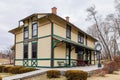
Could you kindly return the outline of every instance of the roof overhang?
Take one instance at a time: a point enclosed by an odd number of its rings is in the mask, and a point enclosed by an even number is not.
[[[81,47],[92,51],[94,51],[96,50],[92,48],[84,45],[76,42],[69,39],[65,38],[55,35],[53,37],[58,40],[62,42],[68,43],[77,47]]]
[[[16,28],[9,31],[8,32],[15,34],[15,33],[23,28],[23,24],[22,26]]]

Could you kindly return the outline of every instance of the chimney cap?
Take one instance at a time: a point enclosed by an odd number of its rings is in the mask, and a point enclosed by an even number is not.
[[[54,9],[58,9],[55,7],[51,8]]]
[[[66,17],[66,21],[70,22],[69,21],[69,18],[71,17],[67,16]]]
[[[55,14],[57,14],[57,8],[55,7],[52,8],[52,13]]]

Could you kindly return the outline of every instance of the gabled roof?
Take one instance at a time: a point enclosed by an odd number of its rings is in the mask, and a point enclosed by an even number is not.
[[[47,15],[52,13],[35,13],[33,14],[32,14],[20,20],[21,21],[23,21],[31,17],[39,15]]]
[[[38,19],[47,18],[50,16],[53,16],[60,19],[64,21],[68,24],[76,28],[77,29],[79,29],[77,30],[87,35],[96,41],[99,41],[93,37],[79,28],[70,22],[67,21],[63,18],[55,14],[51,13],[35,13],[31,15],[26,17],[19,21],[23,21],[30,18],[34,16],[41,15],[45,15],[45,16]],[[10,32],[12,33],[16,30],[25,26],[20,26],[22,27],[18,27],[14,29],[9,31]]]

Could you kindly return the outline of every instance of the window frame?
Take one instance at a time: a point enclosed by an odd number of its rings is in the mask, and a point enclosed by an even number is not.
[[[38,35],[38,26],[37,22],[36,22],[32,24],[32,37],[37,37]],[[35,30],[33,28],[34,25],[37,25]],[[36,29],[36,35],[34,35],[34,32]]]
[[[87,35],[86,34],[86,42],[85,40],[86,44],[87,46],[88,44],[87,38],[88,39]]]
[[[71,39],[71,26],[69,25],[67,25],[66,30],[66,38]]]
[[[28,44],[24,44],[24,53],[23,57],[24,59],[28,59]],[[27,47],[27,51],[26,48],[25,47]],[[27,57],[26,58],[26,56],[27,56]]]
[[[38,47],[37,42],[32,42],[32,55],[31,53],[32,59],[37,59],[37,53]],[[36,56],[35,54],[36,52]],[[36,50],[33,50],[34,49]],[[34,55],[35,55],[35,56],[34,57]]]
[[[27,25],[25,28],[24,26],[24,39],[28,39],[29,37],[29,27]],[[27,35],[27,37],[25,37],[26,33]],[[27,31],[26,29],[27,27]]]
[[[78,32],[78,43],[84,44],[84,34],[80,32]]]

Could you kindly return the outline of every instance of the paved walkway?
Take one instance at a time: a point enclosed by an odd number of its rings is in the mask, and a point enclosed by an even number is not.
[[[47,68],[46,69],[51,70],[58,70],[62,71],[71,70],[79,70],[88,71],[86,72],[98,69],[100,69],[103,67],[99,68],[98,67],[98,65],[93,65],[91,66],[85,66],[77,67],[65,68]],[[44,69],[46,68],[40,68],[40,69]]]
[[[48,69],[41,69],[43,70],[39,70],[26,73],[20,74],[13,76],[3,78],[2,80],[21,80],[23,78],[29,77],[41,74],[45,73],[47,70]]]
[[[87,66],[79,67],[65,68],[40,68],[40,70],[35,71],[26,73],[20,74],[13,76],[3,78],[2,80],[19,80],[23,78],[37,75],[42,74],[49,70],[58,70],[62,71],[71,70],[81,70],[89,72],[90,71],[98,69],[100,69],[102,68],[98,68],[97,65],[92,65],[94,66]]]

